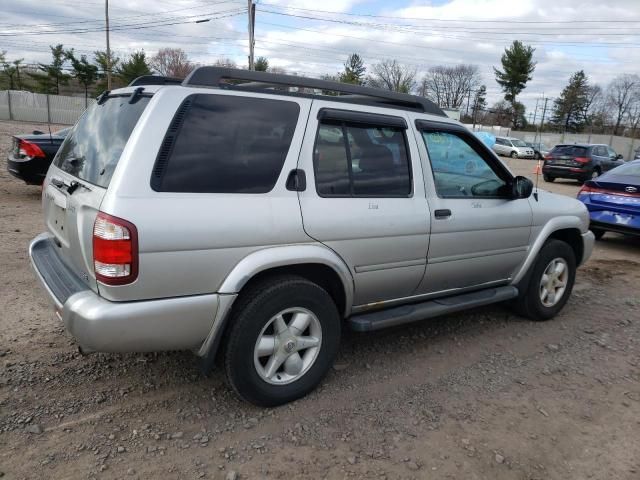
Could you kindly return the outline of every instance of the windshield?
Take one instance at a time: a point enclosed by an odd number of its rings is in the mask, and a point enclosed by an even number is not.
[[[524,147],[528,146],[524,141],[516,139],[514,139],[513,141],[512,139],[512,144],[517,147]]]
[[[96,103],[90,107],[86,111],[69,133],[57,153],[54,163],[60,169],[83,180],[102,187],[107,187],[124,148],[134,127],[149,101],[150,97],[146,96],[138,97],[133,103],[129,103],[130,95],[110,97],[101,104]]]

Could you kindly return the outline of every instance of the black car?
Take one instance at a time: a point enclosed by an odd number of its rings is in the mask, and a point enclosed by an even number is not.
[[[554,147],[545,158],[542,170],[544,180],[551,183],[557,178],[563,178],[574,179],[581,183],[596,178],[603,173],[623,164],[622,155],[617,154],[610,146],[599,144],[561,144]]]
[[[13,136],[13,143],[12,148],[7,159],[7,166],[9,173],[31,185],[41,185],[47,173],[50,164],[69,131],[69,127],[50,134],[49,132],[33,131],[32,134]]]
[[[545,157],[548,153],[548,151],[544,144],[540,143],[526,142],[525,140],[525,144],[530,147],[534,150],[534,158],[535,160],[539,160]]]

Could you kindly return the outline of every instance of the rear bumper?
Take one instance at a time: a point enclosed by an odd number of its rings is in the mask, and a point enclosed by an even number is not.
[[[85,352],[139,352],[172,350],[199,349],[210,334],[220,303],[220,295],[212,294],[130,302],[111,302],[104,299],[86,286],[59,258],[50,234],[42,234],[33,240],[28,249],[33,269],[56,309],[66,328]]]
[[[583,169],[576,167],[555,166],[543,165],[542,170],[543,174],[556,178],[583,179],[591,178],[592,169],[588,168]]]
[[[20,160],[9,156],[7,159],[7,171],[13,176],[26,182],[27,184],[38,185],[42,184],[47,173],[51,160],[46,159],[36,158],[29,160]]]

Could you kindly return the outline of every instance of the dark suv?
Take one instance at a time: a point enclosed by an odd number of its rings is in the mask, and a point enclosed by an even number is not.
[[[601,144],[561,144],[554,147],[545,158],[542,169],[543,177],[546,182],[552,182],[557,178],[564,178],[575,179],[582,183],[588,180],[596,178],[604,172],[623,164],[622,155],[617,154],[611,147]]]

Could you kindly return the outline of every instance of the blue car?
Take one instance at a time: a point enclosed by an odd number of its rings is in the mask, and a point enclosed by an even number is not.
[[[598,240],[608,231],[631,235],[640,235],[640,160],[634,160],[618,167],[595,179],[586,182],[578,194],[578,199],[586,205],[590,215],[590,228]]]

